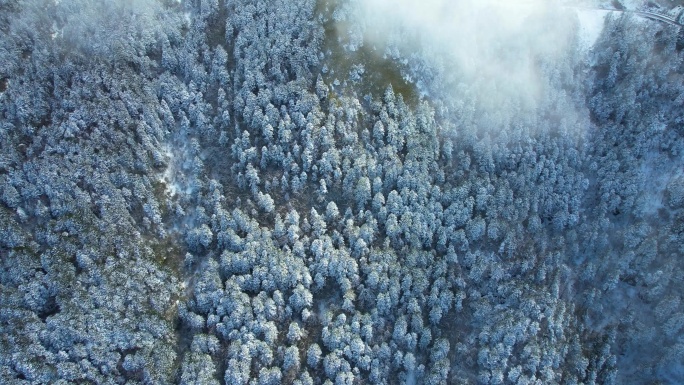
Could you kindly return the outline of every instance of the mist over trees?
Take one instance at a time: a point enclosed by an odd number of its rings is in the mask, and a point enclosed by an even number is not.
[[[683,31],[678,27],[621,14],[609,15],[594,47],[579,46],[575,13],[554,10],[534,22],[533,34],[555,25],[563,49],[528,49],[524,76],[475,76],[428,41],[436,35],[392,26],[383,40],[374,39],[368,21],[354,16],[358,1],[212,0],[168,1],[0,0],[0,382],[10,384],[599,384],[684,383],[684,306],[682,302],[684,211],[684,109]],[[494,70],[519,69],[519,49],[535,39],[510,47],[491,34],[477,57],[495,62]],[[535,82],[517,95],[520,78]]]

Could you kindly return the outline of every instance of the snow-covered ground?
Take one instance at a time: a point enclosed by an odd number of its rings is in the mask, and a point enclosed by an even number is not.
[[[580,24],[579,35],[580,41],[583,47],[588,50],[594,45],[602,30],[604,25],[605,16],[612,11],[610,11],[587,9],[583,9],[577,8],[576,12],[578,16]]]
[[[684,9],[684,6],[676,6],[668,11],[667,14],[672,17],[676,19],[679,15]]]
[[[626,9],[630,10],[634,10],[641,9],[647,2],[648,1],[640,0],[622,0],[621,2]]]

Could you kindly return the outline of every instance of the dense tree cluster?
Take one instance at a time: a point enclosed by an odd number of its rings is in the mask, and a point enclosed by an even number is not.
[[[673,27],[611,16],[601,37],[587,58],[574,43],[561,57],[534,57],[544,86],[533,110],[510,100],[495,110],[477,96],[492,85],[482,78],[464,82],[424,59],[429,51],[407,54],[394,45],[403,32],[391,37],[381,67],[364,54],[364,25],[356,24],[345,1],[226,0],[94,2],[82,0],[0,0],[0,382],[22,384],[110,383],[115,384],[398,384],[566,384],[682,382],[684,307],[679,288],[683,275],[684,176],[682,172],[682,34]],[[372,73],[385,65],[391,73],[408,74],[430,90],[428,99],[406,85]],[[339,61],[343,52],[350,52],[351,62]]]

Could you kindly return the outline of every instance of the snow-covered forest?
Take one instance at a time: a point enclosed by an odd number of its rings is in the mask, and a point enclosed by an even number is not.
[[[581,12],[564,2],[429,0],[422,8],[407,0],[0,0],[0,384],[301,384],[684,384],[684,27],[625,12],[602,12],[598,30],[589,32]],[[625,10],[636,2],[613,1],[613,8]],[[670,16],[677,21],[683,8],[673,8]],[[663,0],[652,6],[677,5]]]

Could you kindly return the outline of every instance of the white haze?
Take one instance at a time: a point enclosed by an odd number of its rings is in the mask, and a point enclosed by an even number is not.
[[[578,9],[576,12],[578,16],[580,25],[579,38],[583,48],[588,49],[592,47],[598,38],[603,28],[605,18],[611,11],[587,9]]]
[[[364,22],[366,43],[382,47],[389,46],[388,52],[402,52],[402,56],[418,56],[437,72],[436,81],[423,81],[426,92],[435,92],[436,88],[443,88],[441,92],[449,92],[448,87],[455,89],[464,85],[473,92],[485,109],[493,109],[512,103],[523,108],[537,108],[540,100],[549,90],[549,69],[565,60],[577,48],[578,38],[577,13],[556,1],[513,0],[364,0],[355,4],[358,18]]]

